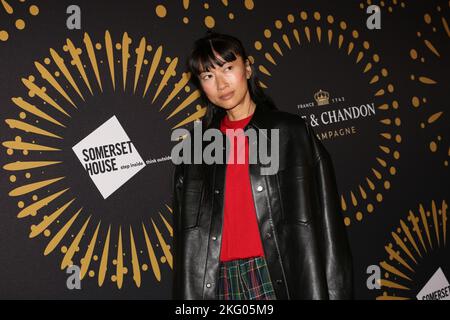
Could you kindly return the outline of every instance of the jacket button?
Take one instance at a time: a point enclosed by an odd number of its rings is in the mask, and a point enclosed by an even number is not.
[[[212,239],[214,241],[218,240],[217,239],[217,237],[213,236]]]
[[[210,288],[211,286],[210,282],[209,284],[208,282],[206,285],[207,288]]]
[[[284,282],[280,279],[277,279],[276,282],[279,286],[280,285]]]
[[[220,190],[219,189],[215,189],[215,194],[219,194],[220,192]]]
[[[257,191],[260,192],[263,190],[263,186],[259,185],[258,187],[257,185]]]

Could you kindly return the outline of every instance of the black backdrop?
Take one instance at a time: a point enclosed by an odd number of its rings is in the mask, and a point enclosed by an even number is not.
[[[0,87],[2,155],[0,246],[0,298],[106,298],[169,299],[172,266],[171,245],[171,189],[172,165],[168,157],[171,149],[170,132],[177,127],[190,128],[193,121],[205,113],[185,68],[185,60],[194,40],[203,35],[207,28],[235,35],[242,40],[258,72],[261,83],[280,109],[306,117],[333,157],[340,191],[343,218],[350,237],[355,269],[355,294],[358,299],[414,298],[439,267],[450,277],[447,225],[449,190],[448,162],[450,155],[448,109],[449,73],[450,1],[131,1],[7,1],[0,8]],[[114,115],[146,165],[104,199],[71,148]],[[69,290],[65,283],[69,276],[64,269],[71,264],[82,266],[82,290]],[[371,2],[381,7],[381,30],[368,30],[366,8]],[[68,5],[77,4],[81,10],[81,30],[69,30],[66,25]],[[380,268],[382,289],[369,289],[367,268],[372,264]]]

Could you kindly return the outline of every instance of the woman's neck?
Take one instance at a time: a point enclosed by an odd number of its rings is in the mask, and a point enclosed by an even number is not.
[[[255,112],[256,105],[249,97],[248,101],[245,102],[241,105],[239,105],[232,109],[226,111],[228,119],[232,121],[237,121],[248,117],[253,114],[254,110]]]

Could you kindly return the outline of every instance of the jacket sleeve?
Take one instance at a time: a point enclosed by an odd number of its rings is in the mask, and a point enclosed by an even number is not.
[[[182,253],[183,248],[182,244],[181,219],[181,214],[182,198],[184,181],[183,177],[184,171],[183,163],[175,166],[173,178],[173,200],[172,204],[173,214],[173,234],[172,251],[174,259],[173,268],[173,276],[172,295],[173,299],[183,299],[182,270],[183,266],[182,259],[183,254]]]
[[[309,126],[308,124],[307,127],[315,156],[315,173],[318,205],[319,209],[319,230],[322,254],[326,275],[329,299],[333,300],[348,299],[353,299],[353,271],[352,258],[345,225],[342,217],[335,174],[331,156]]]

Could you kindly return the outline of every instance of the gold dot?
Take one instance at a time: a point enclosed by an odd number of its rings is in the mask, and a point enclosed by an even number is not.
[[[363,46],[366,50],[369,49],[370,45],[369,42],[365,41],[364,40]]]
[[[118,42],[115,46],[117,50],[120,50],[121,48],[121,44],[119,43]]]
[[[321,17],[319,12],[316,11],[314,14],[314,17],[317,21],[320,20]]]
[[[26,117],[26,113],[24,112],[20,112],[19,116],[21,119],[25,119]]]
[[[379,58],[378,54],[374,54],[373,57],[373,61],[375,62],[379,62],[380,58]]]
[[[16,176],[15,175],[11,175],[9,178],[10,182],[15,182],[16,180]]]
[[[300,15],[300,16],[302,20],[306,20],[308,16],[306,12],[304,11],[302,11]]]
[[[16,28],[19,30],[23,30],[25,27],[25,21],[21,19],[17,19],[15,23]]]
[[[281,29],[282,27],[282,22],[280,20],[276,20],[275,25],[275,26],[277,29]]]
[[[31,175],[28,171],[25,175],[26,178],[30,178],[31,176]]]
[[[262,45],[260,41],[256,41],[254,45],[256,50],[261,50],[262,49]]]
[[[167,261],[165,256],[162,256],[160,260],[161,260],[161,263],[165,263]]]
[[[125,266],[123,269],[123,273],[126,274],[128,273],[128,270]]]
[[[160,74],[163,75],[164,75],[164,70],[160,70]]]
[[[166,6],[160,5],[158,5],[155,9],[155,11],[157,15],[159,18],[163,18],[167,15],[167,11],[165,7]]]
[[[372,204],[368,204],[367,207],[367,211],[370,213],[372,213],[374,209],[373,205]]]
[[[50,230],[46,229],[44,232],[44,236],[49,237],[51,233]]]
[[[410,80],[415,80],[415,75],[413,74],[411,74],[410,78],[412,79]]]
[[[28,155],[29,151],[27,150],[23,150],[23,153],[24,155]]]
[[[33,195],[32,198],[32,200],[36,201],[38,199],[37,195]]]
[[[116,282],[117,278],[116,275],[112,275],[111,277],[111,281]]]
[[[287,19],[289,23],[293,23],[295,20],[294,15],[290,14],[287,16]]]
[[[361,221],[363,217],[363,214],[362,213],[358,211],[356,214],[356,219],[359,221]]]
[[[390,93],[392,93],[394,90],[394,86],[391,84],[389,84],[387,88]]]
[[[36,5],[32,5],[31,7],[30,5],[29,11],[31,15],[35,16],[39,14],[39,9]]]
[[[345,219],[344,217],[344,224],[347,226],[349,226],[351,222],[350,218],[346,217]]]
[[[13,149],[7,149],[7,153],[8,155],[12,155],[14,153]]]
[[[397,151],[395,151],[393,155],[394,155],[394,158],[398,160],[400,157],[400,153]]]
[[[410,51],[410,55],[413,60],[416,60],[418,56],[418,54],[416,50],[415,49],[411,49]]]
[[[389,188],[390,190],[390,182],[389,181],[385,181],[384,184],[384,188],[388,190]]]
[[[0,41],[7,41],[9,37],[9,36],[8,32],[4,30],[0,30]]]
[[[210,29],[214,28],[215,24],[215,21],[213,17],[211,16],[207,16],[206,18],[205,16],[204,22],[207,28],[208,27]]]
[[[55,74],[56,77],[59,77],[60,76],[60,72],[58,71],[56,71]]]
[[[271,31],[269,29],[265,29],[264,31],[264,35],[266,38],[270,38],[271,36]]]
[[[327,18],[328,23],[332,24],[334,21],[334,19],[332,15],[328,15]]]
[[[97,261],[98,260],[98,256],[96,255],[94,255],[93,258],[94,261]]]
[[[183,17],[183,23],[188,24],[189,22],[189,18],[187,17]]]
[[[376,200],[379,202],[381,202],[383,198],[382,194],[380,193],[379,192],[376,196]]]
[[[245,0],[244,3],[246,9],[248,10],[252,10],[254,8],[254,4],[253,0]]]
[[[171,62],[171,58],[170,57],[166,57],[165,61],[167,62],[165,63],[170,63]]]
[[[49,63],[50,65],[51,60],[49,58],[45,58],[44,61],[44,63],[48,65]]]
[[[68,247],[65,246],[61,247],[61,251],[62,253],[66,253],[67,252],[67,248]]]
[[[18,203],[18,207],[21,208],[25,207],[23,206],[25,205],[23,201],[19,201]]]
[[[444,162],[444,166],[448,166],[448,161],[446,159]]]
[[[99,43],[98,42],[95,46],[97,50],[100,50],[102,47],[103,46]]]
[[[95,276],[95,272],[92,270],[90,270],[89,273],[89,275],[91,278]]]
[[[420,125],[420,126],[423,130],[425,128],[425,124],[422,122]]]
[[[401,119],[397,117],[396,119],[395,117],[395,124],[398,126],[402,125],[401,124]]]
[[[151,52],[152,50],[152,46],[150,45],[148,45],[147,48],[146,48],[148,52]]]
[[[428,24],[432,23],[431,22],[431,18],[430,13],[429,15],[428,13],[424,15],[424,21]]]
[[[401,228],[399,228],[401,227],[397,228],[397,233],[399,233],[400,235],[401,231]]]
[[[389,273],[386,272],[385,274],[385,278],[389,278]]]
[[[115,259],[112,261],[113,265],[117,265],[117,260]]]
[[[431,141],[429,146],[431,151],[434,152],[438,151],[437,150],[437,144],[433,141]]]
[[[395,99],[392,103],[392,105],[394,109],[398,109],[399,105],[397,101]]]
[[[353,30],[352,35],[356,40],[359,36],[358,32],[355,30]]]
[[[395,175],[396,173],[396,168],[392,166],[391,168],[390,166],[390,173],[391,175]]]
[[[420,101],[418,97],[414,96],[412,99],[412,105],[417,108],[418,106],[419,108],[420,102]]]
[[[442,139],[442,138],[439,134],[439,136],[437,136],[437,138],[440,142]]]
[[[340,26],[342,30],[346,30],[347,26],[345,22],[346,21],[341,21]]]
[[[142,265],[142,270],[145,271],[149,270],[148,269],[148,266],[145,264]]]
[[[397,134],[395,138],[395,139],[397,143],[401,143],[402,140],[401,135]]]
[[[205,9],[209,9],[209,4],[207,3],[205,3],[204,6]]]

